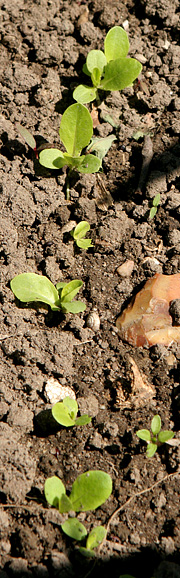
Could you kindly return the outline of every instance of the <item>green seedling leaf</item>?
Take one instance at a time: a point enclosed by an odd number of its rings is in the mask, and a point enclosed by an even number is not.
[[[151,435],[149,431],[145,429],[141,429],[143,430],[138,430],[136,433],[137,436],[144,441],[149,442],[151,441]]]
[[[89,174],[93,173],[98,172],[101,167],[101,161],[96,156],[91,154],[87,154],[84,159],[80,167],[79,168],[79,172],[85,174]]]
[[[97,508],[106,501],[110,495],[112,491],[112,481],[110,476],[106,473],[100,470],[98,471],[89,471],[77,477],[77,478],[73,484],[71,493],[70,497],[73,507],[74,511],[84,511],[93,510]]]
[[[91,50],[88,55],[86,61],[86,65],[89,72],[92,73],[94,69],[98,69],[100,72],[100,77],[107,63],[107,60],[105,54],[100,50]]]
[[[46,149],[42,150],[39,154],[39,161],[41,165],[52,170],[56,170],[61,168],[68,163],[64,157],[64,154],[58,149],[53,148],[51,149]]]
[[[139,130],[137,131],[135,131],[132,136],[133,136],[133,139],[137,141],[142,138],[144,138],[145,133],[143,131]]]
[[[30,132],[25,128],[19,124],[17,124],[17,129],[18,131],[24,139],[29,146],[29,147],[33,149],[33,150],[36,149],[36,142],[34,138]]]
[[[109,114],[110,113],[104,112],[102,110],[100,117],[101,115],[101,117],[104,121],[109,123],[112,127],[117,128],[118,128],[119,124],[120,123],[115,122],[114,118]]]
[[[83,238],[87,233],[90,229],[90,226],[88,222],[86,221],[81,221],[71,232],[71,234],[75,240],[79,240]]]
[[[68,396],[63,400],[63,402],[64,406],[68,409],[70,416],[73,419],[75,419],[78,411],[78,405],[76,401]]]
[[[159,193],[154,197],[153,202],[153,206],[156,207],[159,205],[160,201],[160,194]]]
[[[161,419],[159,415],[155,415],[152,420],[151,423],[151,430],[153,434],[154,435],[160,434],[159,433],[161,429]]]
[[[91,74],[88,69],[86,63],[84,63],[82,68],[83,74],[84,72],[87,76],[91,77]]]
[[[18,275],[11,280],[10,285],[11,289],[16,297],[23,302],[27,302],[39,301],[50,305],[52,310],[56,310],[60,309],[60,304],[58,291],[47,277],[43,276],[33,273],[25,273]]]
[[[81,155],[80,157],[73,157],[68,154],[69,153],[64,153],[64,157],[66,161],[66,163],[70,168],[74,168],[79,170],[79,168],[85,158],[85,155]]]
[[[150,210],[150,214],[149,215],[150,219],[153,219],[157,212],[157,207],[152,207]]]
[[[64,304],[68,302],[69,303],[76,295],[79,291],[83,284],[83,282],[79,280],[74,280],[68,283],[62,288],[60,298],[62,305],[63,307],[64,305]]]
[[[66,535],[75,540],[80,541],[84,539],[87,534],[87,532],[85,526],[76,518],[70,518],[64,522],[61,526],[62,529]]]
[[[161,431],[158,436],[158,441],[161,443],[165,443],[174,437],[175,434],[174,433],[170,431],[164,430],[165,431]]]
[[[55,420],[61,425],[67,427],[71,427],[75,425],[75,418],[71,416],[69,411],[67,407],[65,406],[63,402],[57,402],[52,408],[52,414]]]
[[[101,81],[100,88],[106,91],[112,91],[121,90],[131,85],[132,85],[133,81],[138,77],[142,69],[142,65],[135,59],[131,58],[118,58],[118,59],[110,61],[105,68],[104,78]]]
[[[81,426],[86,425],[91,422],[92,418],[86,414],[85,414],[81,416],[75,420],[75,425],[77,426]]]
[[[93,133],[93,122],[90,113],[86,107],[79,103],[75,103],[66,109],[62,117],[61,122],[59,133],[60,134],[60,138],[64,145],[69,155],[76,157],[81,153],[82,149],[88,145]]]
[[[116,26],[112,28],[111,28],[107,34],[105,40],[104,44],[105,54],[107,61],[108,62],[117,59],[121,57],[125,57],[128,53],[129,49],[129,43],[128,36],[124,29],[122,27]]]
[[[62,494],[62,495],[59,501],[59,512],[62,513],[67,513],[72,510],[72,504],[69,498],[66,494]]]
[[[108,137],[103,138],[99,138],[93,137],[89,146],[88,149],[95,152],[98,158],[102,161],[102,160],[105,156],[110,148],[112,144],[116,139],[117,138],[113,135],[109,135]]]
[[[66,492],[64,485],[61,480],[57,477],[56,476],[52,476],[45,481],[44,490],[45,496],[48,503],[58,509],[59,507],[59,502],[63,494],[67,493]]]
[[[58,290],[58,294],[61,295],[61,289],[65,287],[67,284],[66,282],[58,282],[56,285],[56,289]]]
[[[73,98],[79,103],[84,104],[89,103],[95,100],[97,95],[97,89],[94,87],[89,87],[85,85],[80,85],[76,87],[76,88],[73,92]]]
[[[93,529],[89,534],[87,539],[86,544],[87,549],[92,550],[100,545],[106,536],[106,534],[107,532],[105,527],[101,526],[96,526],[98,527],[94,528]]]
[[[78,247],[84,250],[88,250],[87,249],[94,246],[91,239],[80,239],[82,240],[77,240],[76,243]]]
[[[147,457],[153,457],[153,456],[155,453],[157,449],[157,444],[153,443],[149,443],[148,446],[147,450],[146,451]]]
[[[85,303],[84,303],[80,301],[74,301],[67,303],[69,302],[64,303],[63,301],[62,305],[62,309],[66,312],[73,313],[73,314],[80,313],[85,311],[86,307]]]
[[[80,547],[79,549],[78,547],[78,552],[80,552],[84,557],[89,558],[95,557],[95,552],[92,550],[90,550],[85,547]]]

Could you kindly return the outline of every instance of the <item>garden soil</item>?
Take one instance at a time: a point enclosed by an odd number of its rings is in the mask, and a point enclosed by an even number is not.
[[[159,345],[149,348],[138,348],[122,341],[115,326],[117,317],[145,282],[157,272],[170,275],[180,271],[180,117],[179,74],[180,52],[179,41],[180,25],[178,0],[94,0],[86,2],[54,0],[1,0],[1,39],[0,80],[1,106],[0,129],[1,146],[0,221],[0,486],[0,577],[41,578],[98,576],[101,571],[105,578],[129,573],[138,578],[180,578],[180,497],[179,482],[180,456],[180,346],[174,342],[169,348]],[[90,49],[103,49],[103,39],[113,25],[122,25],[127,29],[130,41],[130,56],[136,57],[143,65],[141,77],[135,85],[121,92],[106,93],[99,108],[94,135],[101,137],[114,134],[116,138],[103,162],[103,171],[98,175],[72,175],[70,201],[65,198],[66,170],[51,172],[42,168],[18,131],[18,123],[30,130],[39,145],[46,142],[59,146],[58,130],[63,112],[73,102],[72,91],[84,78],[81,68]],[[69,491],[76,476],[90,469],[101,469],[112,476],[113,493],[104,505],[93,512],[80,513],[79,518],[89,530],[100,524],[107,525],[110,516],[122,505],[122,510],[112,519],[104,545],[97,553],[97,560],[89,560],[80,555],[76,544],[62,533],[61,526],[63,516],[55,509],[47,505],[43,491],[45,479],[53,475],[59,476]],[[83,281],[81,296],[87,307],[85,313],[78,315],[53,313],[35,304],[29,306],[16,301],[10,289],[10,280],[17,274],[30,271],[48,276],[53,283],[78,279]],[[77,428],[62,428],[53,421],[46,387],[51,377],[64,386],[70,386],[75,392],[81,414],[85,412],[92,416],[91,424]],[[175,430],[176,445],[161,447],[152,459],[146,459],[145,446],[136,435],[137,429],[149,427],[155,413],[161,416],[163,428]],[[93,248],[85,252],[75,247],[69,232],[82,218],[90,223]],[[143,148],[145,135],[149,137],[149,148],[153,147],[153,157],[143,186],[139,186],[142,161],[150,158]],[[100,320],[100,329],[88,327],[88,316],[95,308]],[[117,269],[129,260],[133,261],[132,270],[122,278]],[[160,201],[155,218],[149,219],[153,198],[159,193]]]

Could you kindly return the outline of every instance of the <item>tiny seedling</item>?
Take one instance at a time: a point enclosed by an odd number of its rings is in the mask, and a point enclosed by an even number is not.
[[[24,273],[14,277],[10,282],[10,286],[16,298],[23,302],[29,303],[31,302],[38,301],[49,305],[53,311],[63,310],[64,312],[77,313],[83,312],[86,308],[86,305],[80,301],[72,301],[84,283],[79,280],[74,280],[68,283],[62,282],[57,283],[55,287],[47,277],[32,273]]]
[[[37,159],[38,159],[38,151],[36,142],[32,134],[24,127],[19,124],[17,124],[17,129],[18,131],[32,150],[33,150]]]
[[[77,401],[69,397],[67,397],[61,402],[57,402],[52,408],[52,414],[55,420],[61,425],[67,427],[78,426],[82,426],[87,424],[91,422],[91,417],[86,414],[83,415],[77,418],[78,408],[78,406]]]
[[[59,132],[60,138],[67,152],[62,152],[61,150],[54,148],[47,148],[40,152],[39,159],[40,164],[50,169],[61,169],[63,166],[68,165],[70,171],[74,170],[74,169],[81,173],[93,173],[98,172],[101,166],[101,162],[99,158],[92,154],[81,154],[83,149],[88,146],[93,134],[93,122],[90,114],[87,108],[80,103],[76,103],[67,108],[62,116]],[[67,194],[67,198],[69,198],[68,184],[66,190]]]
[[[93,247],[92,240],[90,239],[86,239],[84,238],[87,233],[90,229],[90,226],[88,222],[86,221],[81,221],[70,233],[72,236],[77,246],[82,249],[86,250],[91,247]]]
[[[73,93],[73,98],[77,101],[82,104],[88,103],[99,99],[98,90],[109,91],[114,91],[121,90],[131,85],[139,75],[142,69],[142,65],[136,59],[127,57],[129,49],[129,43],[128,36],[124,29],[120,26],[116,26],[111,28],[106,36],[104,44],[104,52],[100,50],[91,50],[88,55],[84,66],[83,67],[83,71],[87,76],[91,77],[92,86],[82,85],[77,86]]]
[[[84,556],[89,558],[96,556],[94,551],[102,542],[105,538],[107,532],[104,526],[98,526],[94,528],[89,534],[86,541],[86,545],[82,546],[78,549]],[[87,531],[84,525],[76,518],[68,518],[61,526],[64,533],[73,539],[78,541],[82,541],[87,535]]]
[[[83,512],[96,509],[104,503],[108,499],[112,492],[112,481],[110,476],[106,473],[100,470],[90,470],[78,476],[72,486],[72,489],[69,497],[67,496],[64,484],[62,482],[57,476],[52,476],[46,480],[44,488],[45,496],[48,503],[58,509],[62,513],[66,513],[70,511],[79,512]]]
[[[154,197],[152,206],[150,210],[150,216],[149,214],[150,219],[153,219],[157,212],[157,208],[160,203],[160,195],[159,193]]]
[[[142,440],[147,442],[148,446],[146,451],[147,457],[153,457],[158,447],[162,445],[163,443],[167,443],[174,437],[174,433],[171,431],[165,430],[161,430],[161,419],[159,415],[155,415],[152,420],[151,423],[151,431],[147,430],[148,429],[137,430],[136,435]]]

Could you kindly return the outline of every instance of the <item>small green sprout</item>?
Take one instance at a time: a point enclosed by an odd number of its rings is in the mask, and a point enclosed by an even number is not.
[[[98,526],[94,528],[89,534],[86,541],[86,545],[79,548],[79,552],[86,557],[90,558],[95,556],[94,549],[98,547],[102,542],[105,538],[107,532],[104,526]],[[87,535],[87,531],[84,525],[76,518],[70,518],[64,522],[61,527],[64,533],[73,539],[78,541],[82,541]]]
[[[88,222],[86,221],[81,221],[70,233],[74,239],[75,242],[78,247],[82,249],[86,250],[91,247],[93,247],[92,240],[90,239],[86,239],[84,238],[86,234],[90,229],[90,226]]]
[[[45,496],[48,503],[58,509],[62,513],[66,513],[70,511],[79,512],[83,512],[96,509],[104,503],[108,499],[112,492],[112,481],[110,476],[106,473],[100,470],[90,470],[78,476],[72,485],[72,489],[69,497],[67,496],[64,484],[62,482],[57,476],[52,476],[46,480],[44,488]]]
[[[55,287],[47,277],[32,273],[24,273],[14,277],[10,283],[10,287],[16,298],[23,302],[27,302],[28,303],[38,301],[49,305],[53,311],[63,310],[64,312],[77,313],[83,312],[86,308],[86,305],[80,301],[72,301],[84,283],[79,280],[74,280],[68,283],[62,282],[57,283]]]
[[[91,417],[86,414],[83,415],[77,418],[78,409],[78,405],[76,401],[76,400],[69,398],[71,397],[67,397],[61,402],[57,402],[52,408],[52,414],[55,420],[61,425],[67,427],[78,426],[82,426],[87,424],[91,422]]]
[[[92,86],[82,85],[77,86],[73,93],[73,98],[80,103],[83,104],[91,102],[96,99],[98,100],[98,90],[109,91],[114,91],[121,90],[131,85],[139,75],[142,69],[142,65],[136,59],[127,57],[129,49],[129,43],[128,36],[124,29],[120,26],[116,26],[111,28],[106,36],[104,44],[104,53],[100,50],[91,50],[88,55],[84,66],[83,67],[83,71],[87,76],[91,77]]]
[[[139,430],[135,434],[142,440],[147,442],[148,446],[146,451],[147,457],[153,457],[158,447],[162,445],[164,443],[168,443],[174,436],[174,432],[166,430],[161,430],[161,419],[159,415],[155,415],[152,420],[151,423],[151,431],[145,429]]]
[[[160,195],[159,193],[154,197],[153,201],[153,205],[150,210],[150,216],[149,214],[150,219],[153,219],[157,212],[157,208],[160,203]]]

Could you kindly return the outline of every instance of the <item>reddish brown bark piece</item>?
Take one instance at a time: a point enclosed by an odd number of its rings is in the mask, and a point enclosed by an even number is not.
[[[122,339],[137,347],[142,346],[149,347],[156,344],[162,344],[168,346],[174,341],[180,343],[180,326],[172,326],[172,318],[169,313],[170,302],[175,299],[180,299],[180,273],[168,276],[167,275],[157,274],[146,282],[145,286],[135,297],[124,311],[118,318],[116,324],[120,332]]]

